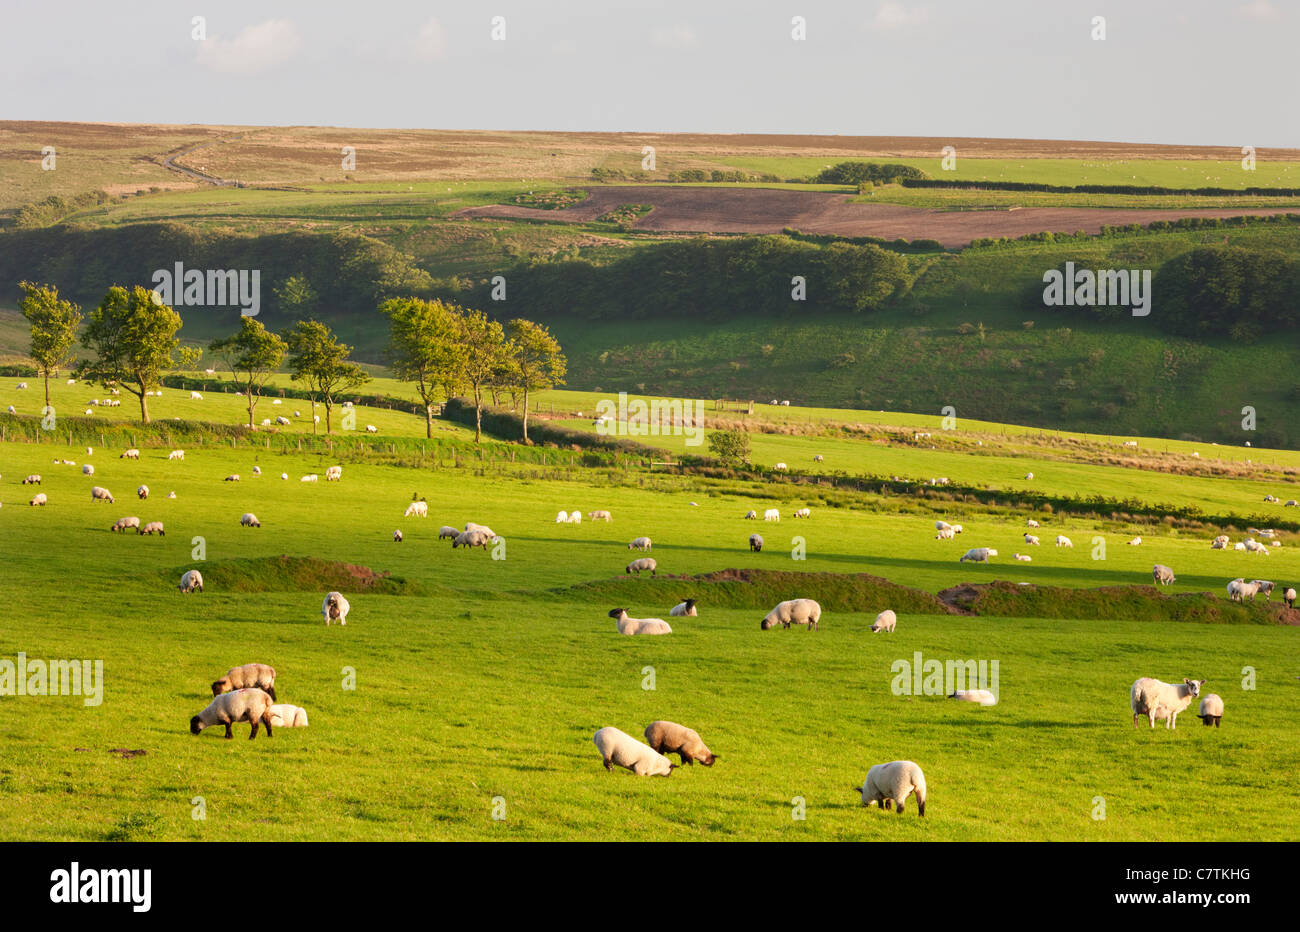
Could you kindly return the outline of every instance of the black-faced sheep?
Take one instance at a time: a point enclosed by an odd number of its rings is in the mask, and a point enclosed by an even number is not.
[[[895,611],[886,609],[878,614],[870,630],[874,633],[879,631],[883,631],[889,633],[893,633],[896,627],[897,617]]]
[[[256,738],[259,723],[265,724],[268,738],[272,736],[272,724],[269,711],[274,699],[267,693],[259,688],[247,688],[217,695],[210,704],[190,721],[190,732],[197,736],[205,728],[217,725],[225,725],[225,739],[232,738],[231,725],[238,722],[249,722],[251,726],[250,739]]]
[[[692,598],[681,601],[670,609],[670,617],[698,617],[698,612],[696,607],[697,599]]]
[[[215,696],[235,690],[256,688],[265,691],[273,701],[276,697],[274,686],[276,677],[276,670],[269,665],[258,663],[251,663],[232,668],[220,678],[212,683],[212,694]]]
[[[762,536],[758,534],[751,534],[749,537],[749,549],[753,552],[761,552],[764,542]]]
[[[1165,565],[1157,564],[1153,566],[1152,573],[1154,582],[1161,585],[1169,585],[1175,583],[1175,576],[1171,568]]]
[[[1198,711],[1198,716],[1206,726],[1219,727],[1224,709],[1223,699],[1217,694],[1212,693],[1202,698]]]
[[[781,602],[768,613],[761,622],[761,630],[769,630],[779,625],[788,629],[792,624],[807,625],[810,631],[818,629],[821,607],[815,600],[802,598]]]
[[[634,573],[638,575],[643,571],[649,571],[653,577],[657,572],[657,561],[652,558],[640,558],[631,562],[626,566],[625,571],[628,575]]]
[[[346,617],[351,608],[348,601],[340,592],[332,591],[325,597],[321,610],[327,626],[334,620],[338,620],[341,625],[346,625]]]
[[[616,608],[608,611],[608,616],[616,620],[619,633],[627,636],[640,635],[654,635],[671,634],[672,630],[668,623],[660,619],[643,619],[630,617],[625,608]]]
[[[181,593],[186,594],[196,591],[203,592],[203,578],[201,572],[197,570],[190,570],[182,575],[179,589]]]
[[[678,754],[683,765],[688,765],[698,762],[711,767],[717,758],[709,749],[696,731],[685,726],[669,721],[654,721],[646,728],[644,734],[646,743],[654,750],[663,755],[674,753]]]
[[[165,536],[165,532],[163,522],[156,521],[145,524],[137,530],[141,536],[157,534],[160,536]]]

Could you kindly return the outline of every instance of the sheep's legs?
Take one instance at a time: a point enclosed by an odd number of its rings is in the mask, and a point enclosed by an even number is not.
[[[259,723],[256,719],[251,722],[251,729],[249,739],[252,740],[256,738],[258,731]]]
[[[609,759],[604,759],[604,766],[607,771],[612,771],[613,767],[612,761]]]
[[[266,734],[268,738],[273,736],[270,713],[268,711],[262,720],[265,726]],[[254,723],[254,729],[256,729],[256,723]]]
[[[228,721],[225,725],[225,738],[230,740],[233,736],[231,726],[231,725]]]

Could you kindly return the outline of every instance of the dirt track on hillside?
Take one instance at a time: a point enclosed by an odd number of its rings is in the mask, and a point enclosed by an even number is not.
[[[1198,209],[1050,208],[945,211],[886,204],[851,204],[852,195],[779,189],[641,186],[605,186],[590,188],[588,200],[567,210],[542,210],[512,205],[494,205],[463,210],[453,216],[465,218],[484,217],[526,218],[552,222],[589,222],[621,204],[650,204],[655,208],[640,219],[635,228],[666,232],[733,233],[779,233],[788,227],[806,233],[936,240],[947,247],[961,247],[980,237],[1015,237],[1040,231],[1097,233],[1105,225],[1142,224],[1185,217],[1222,217],[1286,213],[1294,207]]]

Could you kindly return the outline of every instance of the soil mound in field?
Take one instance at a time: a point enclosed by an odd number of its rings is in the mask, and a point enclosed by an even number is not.
[[[385,571],[378,572],[365,566],[308,557],[282,556],[272,557],[211,561],[180,567],[165,574],[167,580],[174,586],[187,569],[197,569],[203,574],[205,591],[228,592],[312,591],[352,593],[369,592],[391,595],[429,595],[427,588]]]

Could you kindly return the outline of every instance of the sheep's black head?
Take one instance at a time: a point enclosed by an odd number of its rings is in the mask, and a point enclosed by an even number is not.
[[[686,610],[688,611],[696,605],[698,599],[686,599],[685,602]]]
[[[202,729],[202,724],[199,716],[196,715],[191,718],[190,725],[190,730],[193,735],[199,735]]]
[[[211,686],[212,694],[214,697],[222,693],[225,689],[227,685],[227,680],[224,678],[213,682]]]
[[[627,611],[623,608],[617,608],[611,609],[608,613],[608,617],[616,619]]]
[[[768,630],[773,627],[778,623],[774,620],[766,618],[761,622],[761,630]]]

